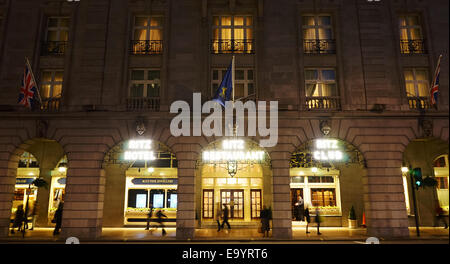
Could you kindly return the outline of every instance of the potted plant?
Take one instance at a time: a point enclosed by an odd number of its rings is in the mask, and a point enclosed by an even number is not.
[[[352,229],[356,229],[357,227],[357,220],[355,210],[353,206],[352,206],[350,210],[348,219],[349,223],[349,228]]]

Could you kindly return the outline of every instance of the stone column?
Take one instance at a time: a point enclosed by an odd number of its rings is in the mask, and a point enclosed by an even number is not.
[[[401,157],[393,157],[402,154],[390,153],[380,153],[380,159],[367,159],[367,177],[363,178],[364,190],[364,198],[367,221],[368,236],[382,237],[409,237],[408,220],[405,202],[402,176],[401,169],[402,164]],[[372,156],[377,153],[371,153]]]
[[[17,167],[13,168],[11,162],[8,161],[9,153],[0,152],[0,237],[7,237],[9,230],[11,213],[11,209],[15,183],[16,179]],[[4,146],[0,145],[0,149]]]
[[[289,153],[284,153],[278,152],[276,153],[271,153],[273,178],[273,206],[272,213],[273,221],[272,219],[273,228],[272,237],[276,239],[292,239],[292,215],[290,201],[290,175],[289,177],[290,164]]]
[[[184,153],[177,154],[178,164],[178,204],[177,211],[176,234],[177,239],[182,240],[194,238],[195,228],[195,168],[196,160],[195,158],[197,154],[193,153]]]
[[[39,188],[38,190],[36,203],[38,206],[38,210],[37,214],[36,225],[40,227],[49,225],[48,213],[49,207],[49,202],[51,187],[51,179],[52,181],[51,174],[52,168],[40,168],[39,177],[44,179],[48,184],[48,188],[47,189],[43,187]],[[31,206],[30,208],[30,213],[33,209]]]
[[[101,169],[101,165],[104,153],[98,152],[86,152],[68,153],[68,167],[67,174],[66,193],[63,214],[62,230],[61,237],[65,238],[73,236],[82,239],[95,239],[100,237],[102,230],[103,208],[105,185],[105,174],[103,169]]]

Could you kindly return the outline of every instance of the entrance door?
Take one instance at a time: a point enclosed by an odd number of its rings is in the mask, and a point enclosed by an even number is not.
[[[291,193],[290,198],[291,196],[291,202],[292,218],[295,219],[296,212],[295,209],[295,204],[297,201],[299,196],[301,196],[304,200],[303,193],[303,188],[293,188],[292,190],[291,188]]]
[[[227,204],[227,205],[229,209],[229,218],[232,219],[243,219],[244,217],[244,191],[242,190],[221,190],[221,204]]]

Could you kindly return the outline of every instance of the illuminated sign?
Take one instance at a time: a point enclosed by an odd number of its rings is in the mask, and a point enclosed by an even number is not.
[[[127,149],[124,154],[124,159],[128,161],[143,161],[154,160],[155,158],[154,152],[152,150],[152,141],[150,140],[130,140],[127,145]]]
[[[314,158],[315,160],[332,161],[339,161],[343,159],[343,154],[338,145],[338,141],[336,140],[320,139],[322,140],[317,140],[315,141],[315,145]]]
[[[19,185],[27,185],[32,183],[36,178],[16,178],[16,184]]]
[[[245,151],[245,144],[244,140],[224,140],[222,143],[222,150],[204,151],[203,154],[203,161],[208,163],[224,161],[260,161],[264,159],[264,151]]]
[[[176,185],[178,182],[178,180],[174,178],[133,178],[131,182],[135,185]]]

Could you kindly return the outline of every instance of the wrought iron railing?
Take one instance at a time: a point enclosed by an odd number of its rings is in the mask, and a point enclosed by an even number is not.
[[[254,40],[252,39],[214,39],[211,43],[211,52],[214,54],[227,54],[232,53],[237,54],[241,53],[242,54],[251,54],[255,53],[255,47]]]
[[[55,98],[42,98],[41,111],[46,112],[55,112],[59,111],[61,100],[60,96]]]
[[[419,110],[430,109],[431,107],[429,97],[408,97],[408,101],[410,108],[411,109],[415,109]]]
[[[50,55],[64,55],[66,51],[68,42],[66,41],[46,41],[42,43],[41,50],[41,55],[45,56]]]
[[[327,39],[325,40],[304,40],[304,53],[307,54],[335,54],[336,52],[336,40]]]
[[[340,98],[338,97],[307,97],[306,100],[306,108],[310,110],[338,110],[341,108],[340,103]]]
[[[161,40],[131,40],[130,51],[131,54],[136,55],[143,55],[158,54],[162,54],[163,50],[163,41]]]
[[[401,53],[404,54],[425,54],[426,52],[425,42],[423,39],[420,39],[416,40],[402,40],[400,41],[401,49]]]
[[[131,97],[127,98],[127,110],[130,111],[159,111],[160,107],[160,98],[158,97]]]

